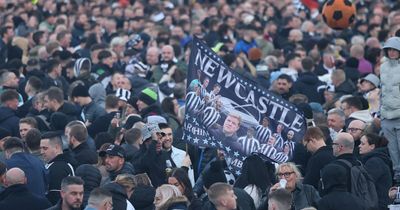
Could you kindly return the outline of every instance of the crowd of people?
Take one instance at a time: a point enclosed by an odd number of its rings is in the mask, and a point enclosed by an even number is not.
[[[400,4],[395,0],[355,1],[357,10],[354,22],[347,30],[335,31],[325,24],[320,13],[323,2],[290,0],[200,0],[196,1],[180,0],[165,1],[155,0],[71,0],[67,1],[23,0],[0,0],[0,209],[59,209],[63,210],[82,209],[150,210],[185,209],[261,209],[387,209],[389,204],[400,202],[400,161],[399,157],[400,84],[398,74],[400,54]],[[188,66],[193,36],[201,39],[237,74],[291,102],[304,112],[308,127],[301,142],[290,142],[294,132],[281,125],[276,128],[268,127],[271,121],[279,125],[278,120],[264,115],[259,127],[250,129],[234,142],[228,142],[250,155],[244,160],[239,177],[230,173],[223,151],[210,147],[199,147],[187,144],[184,136],[185,102]],[[249,140],[269,136],[264,145],[284,153],[286,162],[279,164],[264,159],[250,151],[258,150]],[[207,78],[199,78],[196,88],[205,98],[213,100],[221,89],[220,85],[208,86]],[[215,106],[222,109],[221,104],[215,102]]]

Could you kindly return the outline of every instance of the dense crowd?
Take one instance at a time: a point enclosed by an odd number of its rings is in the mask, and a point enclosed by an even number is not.
[[[320,12],[323,2],[310,0],[200,0],[196,1],[180,0],[163,1],[159,0],[68,0],[64,1],[40,0],[0,0],[0,209],[63,209],[98,209],[138,209],[233,209],[247,210],[264,209],[387,209],[389,204],[400,203],[400,155],[400,78],[398,73],[400,54],[400,4],[393,0],[355,0],[357,11],[355,21],[349,29],[334,31],[323,22]],[[308,127],[301,142],[290,142],[294,133],[281,125],[276,128],[270,127],[270,121],[276,121],[265,116],[258,127],[249,129],[248,134],[233,144],[249,152],[257,145],[251,143],[264,136],[269,136],[264,145],[282,149],[287,162],[278,164],[250,152],[243,165],[239,176],[230,173],[223,151],[210,147],[198,147],[187,143],[183,133],[186,87],[195,88],[195,93],[211,99],[218,96],[219,86],[205,88],[209,78],[199,78],[198,84],[187,84],[186,79],[193,36],[201,39],[236,73],[294,104],[304,112]]]

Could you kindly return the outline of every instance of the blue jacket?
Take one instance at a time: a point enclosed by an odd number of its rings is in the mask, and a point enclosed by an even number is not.
[[[45,197],[45,194],[47,190],[47,184],[48,186],[47,179],[48,173],[43,164],[41,160],[34,156],[30,154],[22,152],[19,152],[12,155],[10,159],[6,160],[7,170],[12,168],[17,167],[23,170],[27,178],[27,188],[34,194],[41,197]]]
[[[16,116],[16,112],[10,108],[2,106],[0,108],[0,127],[10,131],[12,136],[17,137],[19,137],[19,121],[20,119]]]

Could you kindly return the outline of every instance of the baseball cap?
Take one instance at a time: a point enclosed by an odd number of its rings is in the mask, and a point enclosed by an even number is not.
[[[122,158],[125,158],[125,151],[121,146],[113,144],[111,144],[105,151],[101,151],[99,154],[100,157],[103,157],[107,155],[107,154],[111,156],[118,156]]]

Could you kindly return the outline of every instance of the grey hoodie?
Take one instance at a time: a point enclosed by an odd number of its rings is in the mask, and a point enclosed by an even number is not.
[[[383,48],[386,57],[384,58],[380,68],[381,74],[380,72],[381,80],[381,115],[382,119],[395,119],[400,118],[400,59],[395,60],[389,59],[387,52],[389,48],[395,49],[400,52],[400,37],[392,37],[388,39]]]
[[[106,92],[104,86],[100,83],[95,83],[97,84],[93,84],[89,89],[89,94],[90,96],[97,105],[98,103],[101,107],[105,108],[105,102]]]

